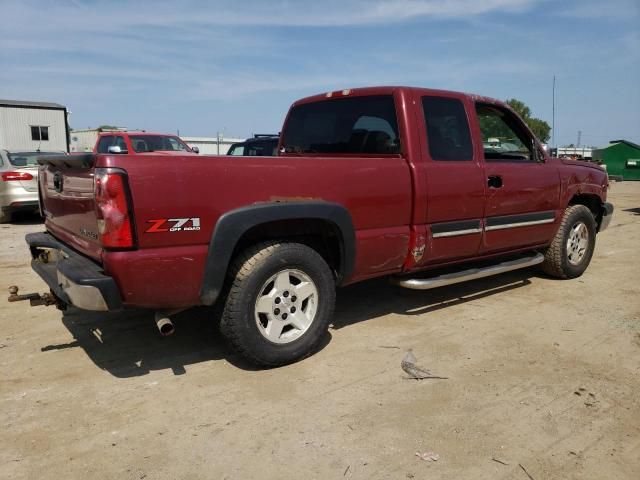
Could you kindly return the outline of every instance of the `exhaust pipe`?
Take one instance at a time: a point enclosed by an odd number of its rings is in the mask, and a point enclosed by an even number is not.
[[[175,332],[175,328],[173,324],[168,315],[164,312],[155,312],[155,321],[159,331],[162,336],[167,336],[171,335]]]

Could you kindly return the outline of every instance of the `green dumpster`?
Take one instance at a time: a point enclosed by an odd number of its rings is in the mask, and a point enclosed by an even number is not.
[[[640,180],[640,145],[634,143],[626,140],[612,140],[609,146],[599,149],[593,150],[592,155],[594,161],[605,164],[610,178],[624,180]]]

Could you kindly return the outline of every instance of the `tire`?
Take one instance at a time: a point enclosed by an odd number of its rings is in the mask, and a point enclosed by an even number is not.
[[[11,222],[12,218],[12,214],[9,212],[0,212],[0,224],[8,223]]]
[[[220,324],[220,331],[228,342],[239,354],[252,363],[261,367],[274,367],[294,362],[312,353],[318,346],[327,330],[335,306],[335,281],[329,266],[315,250],[302,244],[282,242],[267,242],[250,247],[237,257],[231,268],[231,282]]]
[[[584,205],[569,206],[565,211],[559,228],[551,244],[545,252],[545,258],[541,266],[544,272],[553,277],[564,279],[580,277],[589,265],[595,247],[596,231],[596,222],[590,210]]]

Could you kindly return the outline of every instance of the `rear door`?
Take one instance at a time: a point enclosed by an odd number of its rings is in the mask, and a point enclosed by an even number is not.
[[[426,179],[427,201],[426,221],[427,225],[427,244],[422,264],[439,263],[477,255],[480,245],[482,234],[481,223],[484,210],[485,194],[484,172],[478,149],[474,147],[469,124],[470,115],[464,98],[456,95],[439,94],[435,96],[423,96],[419,98],[422,108],[422,113],[417,120],[421,133],[420,138],[426,137],[426,143],[422,147],[422,162]]]
[[[544,162],[544,157],[533,137],[516,115],[508,109],[494,104],[476,103],[475,108],[477,115],[475,125],[483,140],[483,153],[487,187],[485,218],[485,232],[480,253],[492,253],[545,243],[551,239],[557,227],[556,220],[560,191],[560,185],[557,170],[551,165]]]

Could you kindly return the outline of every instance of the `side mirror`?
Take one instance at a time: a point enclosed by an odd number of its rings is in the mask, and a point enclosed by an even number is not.
[[[199,152],[199,147],[195,146],[191,147],[192,152],[197,153],[195,154],[199,154],[200,150]]]
[[[117,146],[112,146],[108,147],[108,153],[116,154],[120,154],[127,153],[127,151],[122,149],[121,147],[116,145]]]

